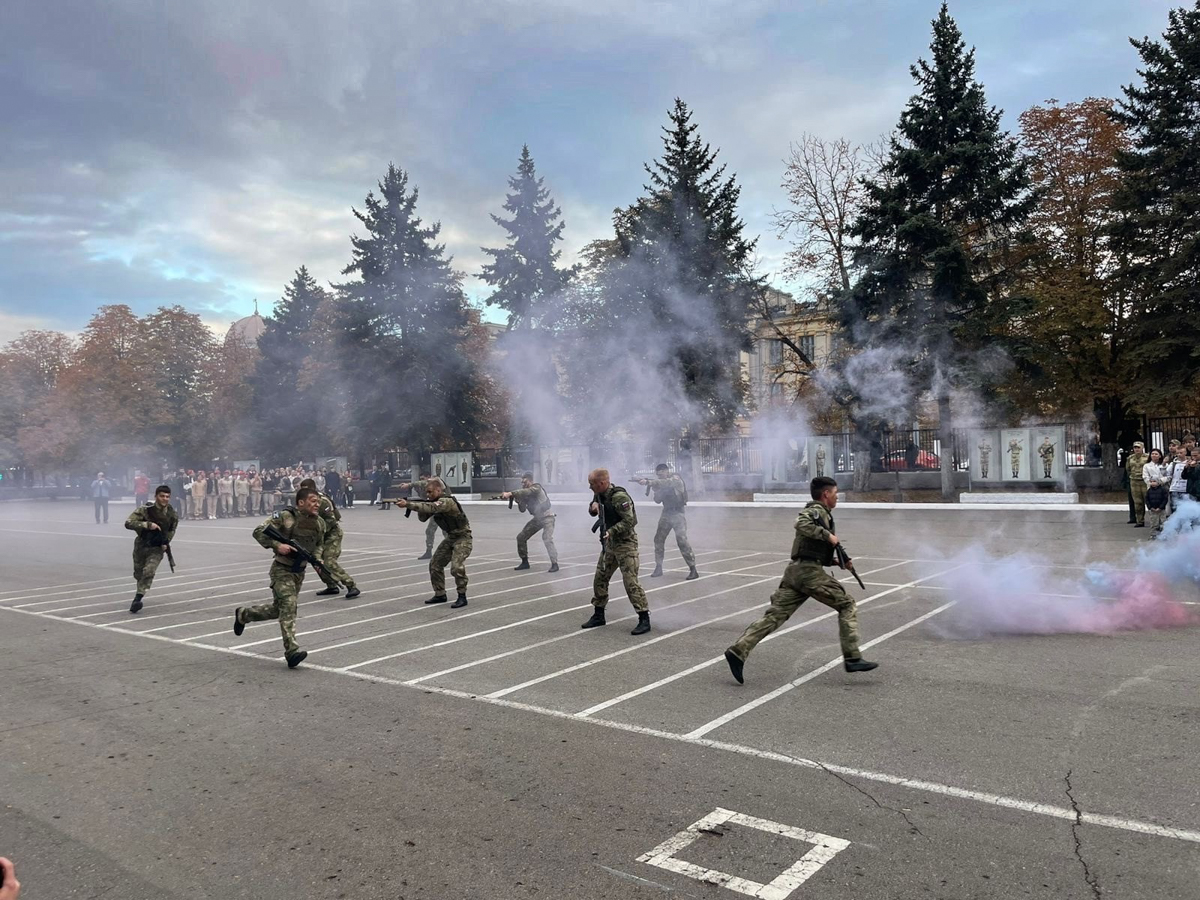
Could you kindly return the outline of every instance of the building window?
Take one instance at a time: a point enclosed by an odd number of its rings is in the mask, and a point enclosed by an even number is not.
[[[782,364],[782,341],[773,339],[768,341],[768,364],[774,366]]]
[[[778,382],[772,382],[770,385],[769,396],[772,401],[782,400],[784,385]]]
[[[815,335],[805,335],[800,337],[797,343],[801,352],[807,360],[815,362]]]

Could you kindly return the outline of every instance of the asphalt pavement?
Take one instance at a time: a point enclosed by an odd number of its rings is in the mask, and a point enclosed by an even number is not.
[[[233,607],[267,601],[268,554],[249,537],[256,518],[182,523],[174,545],[178,571],[163,566],[140,614],[130,615],[132,534],[120,526],[131,507],[114,504],[109,525],[94,525],[90,503],[0,503],[4,577],[0,598],[0,852],[16,860],[25,900],[68,898],[661,898],[1160,898],[1195,897],[1200,867],[1200,686],[1200,626],[1109,634],[1015,635],[953,641],[940,625],[955,614],[963,548],[974,544],[1046,569],[1067,594],[1093,562],[1128,567],[1130,547],[1145,536],[1116,511],[847,509],[835,515],[868,589],[847,585],[857,599],[865,654],[881,668],[853,676],[840,669],[835,614],[811,601],[749,657],[744,686],[734,683],[720,654],[765,607],[790,552],[794,510],[702,507],[688,513],[701,579],[691,582],[671,539],[665,577],[649,579],[656,510],[640,501],[642,576],[652,611],[652,634],[632,638],[633,611],[615,577],[607,627],[585,631],[597,545],[581,507],[557,503],[561,571],[551,574],[539,538],[530,542],[532,571],[517,573],[514,538],[525,518],[502,503],[468,505],[474,536],[468,608],[432,607],[420,524],[361,504],[346,512],[344,566],[359,580],[360,598],[316,598],[320,580],[307,578],[296,632],[308,661],[287,670],[277,625],[260,622],[233,636]],[[1175,596],[1190,611],[1200,610],[1191,586]],[[1007,579],[1011,568],[998,564],[980,576]]]

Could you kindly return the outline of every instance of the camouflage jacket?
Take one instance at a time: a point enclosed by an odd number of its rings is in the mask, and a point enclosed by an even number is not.
[[[633,500],[625,488],[617,485],[612,485],[602,494],[594,494],[593,501],[601,505],[600,514],[604,515],[608,533],[612,541],[625,541],[636,540],[636,529],[637,521],[636,510]]]
[[[169,505],[164,509],[158,509],[156,503],[149,503],[137,508],[130,514],[125,523],[125,528],[137,532],[136,542],[147,546],[162,546],[173,539],[179,520],[175,509]],[[149,529],[151,521],[159,526],[159,530]]]
[[[829,536],[836,533],[832,513],[821,503],[815,500],[808,503],[800,512],[795,523],[795,534],[792,547],[791,558],[795,560],[812,561],[824,566],[832,565],[834,554],[833,546],[829,541]]]
[[[548,518],[556,515],[552,510],[552,505],[543,487],[536,483],[529,488],[523,488],[512,492],[512,496],[522,509],[528,512],[535,518]]]
[[[268,526],[273,525],[283,534],[293,540],[318,560],[323,560],[323,552],[326,535],[326,525],[320,515],[310,515],[289,507],[276,513],[262,522],[253,532],[254,539],[263,547],[276,551],[275,562],[283,566],[290,567],[294,564],[294,558],[289,554],[280,554],[278,550],[280,546],[279,542],[268,537],[263,533]]]
[[[432,517],[439,528],[451,539],[471,535],[470,525],[464,510],[456,499],[451,496],[442,496],[436,501],[409,500],[406,505],[416,512],[421,522],[425,522]]]

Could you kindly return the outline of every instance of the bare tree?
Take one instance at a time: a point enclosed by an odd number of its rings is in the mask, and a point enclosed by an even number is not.
[[[878,177],[883,144],[856,144],[844,138],[829,141],[805,132],[798,141],[791,144],[781,185],[788,194],[789,206],[772,214],[778,236],[791,239],[783,274],[791,279],[811,284],[815,301],[804,306],[804,315],[782,315],[764,293],[758,306],[761,316],[789,352],[784,355],[786,361],[775,374],[776,381],[786,378],[804,386],[817,370],[817,363],[801,350],[799,337],[810,327],[813,319],[828,316],[830,296],[851,289],[850,264],[853,250],[848,233],[865,200],[865,180]],[[871,436],[879,431],[880,422],[868,422],[856,414],[856,398],[851,391],[827,378],[821,385],[855,426],[853,488],[861,492],[869,487]]]

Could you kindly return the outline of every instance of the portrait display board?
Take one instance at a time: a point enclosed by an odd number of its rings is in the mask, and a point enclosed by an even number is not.
[[[1000,452],[997,460],[1002,482],[1029,481],[1030,469],[1029,465],[1030,451],[1028,429],[1021,428],[1017,429],[1000,429]]]
[[[1038,426],[1029,428],[1031,453],[1030,464],[1030,480],[1036,483],[1055,482],[1065,482],[1066,457],[1065,452],[1065,428],[1061,426]]]
[[[832,437],[827,435],[809,437],[807,444],[807,459],[809,479],[822,476],[834,477],[836,468],[835,450]]]
[[[441,479],[447,487],[453,490],[470,490],[472,482],[472,453],[468,451],[457,451],[453,452],[436,452],[431,454],[432,475]]]
[[[1003,464],[1007,459],[1000,450],[1007,445],[1001,443],[1000,432],[994,429],[972,431],[968,451],[970,459],[971,478],[972,482],[997,483],[1002,481]]]

